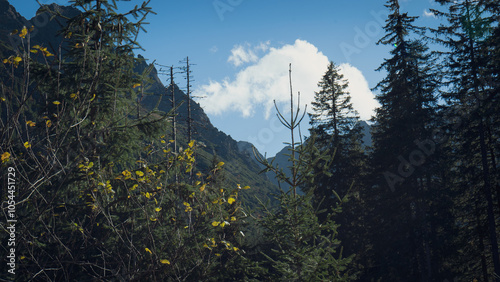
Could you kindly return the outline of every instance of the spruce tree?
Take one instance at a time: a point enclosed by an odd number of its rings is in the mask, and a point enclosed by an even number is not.
[[[315,93],[315,98],[312,104],[312,113],[309,114],[311,127],[310,132],[312,137],[305,142],[312,142],[321,150],[331,152],[333,160],[331,162],[321,161],[314,167],[315,178],[313,187],[304,187],[305,192],[310,190],[314,196],[314,202],[320,210],[332,211],[340,204],[338,198],[350,199],[348,203],[343,206],[343,213],[333,219],[340,224],[339,237],[343,243],[347,254],[359,253],[364,246],[364,233],[362,220],[364,216],[360,195],[364,194],[363,175],[366,156],[363,149],[361,128],[358,124],[359,118],[352,105],[350,94],[347,90],[348,82],[344,79],[339,69],[334,63],[330,62],[324,75],[318,85],[320,91]]]
[[[315,93],[315,99],[312,103],[312,109],[313,113],[309,114],[311,127],[310,129],[311,135],[315,136],[315,142],[320,148],[334,152],[334,161],[330,167],[331,176],[323,175],[318,181],[322,187],[315,190],[314,193],[318,203],[325,200],[323,207],[333,206],[332,200],[335,201],[335,195],[333,191],[342,195],[346,195],[354,179],[360,172],[360,164],[362,156],[361,147],[361,127],[357,126],[359,118],[350,101],[350,95],[346,90],[348,85],[333,62],[328,65],[328,68],[322,79],[318,84],[321,90]]]
[[[312,281],[330,279],[337,281],[348,281],[353,279],[352,272],[347,267],[351,259],[343,257],[342,248],[339,248],[340,242],[336,237],[338,224],[333,219],[336,213],[340,212],[339,204],[329,210],[326,216],[320,218],[317,206],[312,199],[317,173],[313,168],[321,161],[330,162],[332,157],[327,149],[320,151],[314,142],[308,142],[296,141],[296,132],[305,113],[300,115],[300,102],[295,106],[291,80],[291,65],[290,68],[290,118],[286,119],[279,111],[277,115],[283,124],[290,130],[291,136],[289,160],[291,175],[287,176],[282,169],[274,167],[272,163],[256,156],[265,168],[264,171],[271,171],[275,173],[279,182],[287,183],[291,188],[286,191],[282,189],[277,197],[279,205],[273,209],[263,205],[264,218],[258,222],[264,230],[265,237],[271,247],[262,253],[268,261],[261,264],[269,269],[268,279],[287,281]],[[300,187],[309,187],[310,189],[306,195],[301,195],[296,192]]]
[[[430,250],[432,228],[429,217],[431,210],[428,193],[436,185],[432,169],[433,152],[426,155],[417,148],[434,141],[428,140],[431,136],[431,126],[435,115],[434,110],[436,81],[429,67],[429,57],[426,53],[427,49],[421,40],[414,37],[422,34],[422,29],[413,24],[416,18],[400,11],[399,0],[389,0],[385,6],[391,11],[384,27],[386,33],[377,43],[392,46],[391,57],[384,61],[378,70],[385,70],[388,75],[374,88],[381,92],[376,96],[381,106],[376,111],[373,133],[372,176],[371,175],[370,205],[373,210],[370,229],[373,246],[374,267],[371,271],[373,275],[391,280],[404,280],[419,277],[423,281],[433,280],[434,272]],[[435,144],[425,146],[434,148]]]
[[[443,97],[449,106],[446,111],[448,119],[453,118],[450,127],[456,166],[460,174],[455,180],[458,195],[455,199],[457,206],[474,202],[475,209],[467,213],[459,213],[462,221],[470,222],[477,232],[472,238],[478,248],[468,248],[464,244],[463,249],[472,254],[468,263],[473,264],[472,260],[482,260],[481,265],[477,264],[468,271],[470,276],[494,277],[499,281],[500,261],[498,247],[498,233],[496,229],[498,211],[494,211],[499,202],[498,170],[497,166],[498,144],[498,111],[498,87],[495,76],[495,62],[498,57],[495,53],[495,39],[491,36],[498,27],[498,4],[494,1],[442,1],[438,2],[448,9],[444,11],[432,10],[435,14],[445,19],[447,23],[434,30],[437,41],[446,47],[448,51],[444,55],[445,68],[443,70],[446,88],[443,92]],[[458,240],[469,235],[467,230],[459,229]],[[490,252],[490,256],[484,256],[486,249]],[[464,195],[473,195],[467,201]],[[492,265],[492,269],[487,269],[485,265]]]

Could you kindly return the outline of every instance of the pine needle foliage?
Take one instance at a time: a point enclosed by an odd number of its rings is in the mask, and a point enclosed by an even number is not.
[[[300,137],[301,142],[295,142],[295,131],[300,130],[299,126],[305,112],[301,116],[300,103],[300,93],[295,107],[291,81],[291,65],[290,68],[290,119],[286,119],[277,108],[277,115],[285,127],[290,130],[291,136],[289,160],[292,165],[289,169],[292,176],[287,176],[282,169],[273,166],[273,161],[269,162],[263,158],[259,160],[265,167],[264,172],[273,171],[280,183],[287,183],[290,187],[289,191],[282,190],[276,197],[279,202],[279,206],[273,209],[266,207],[263,203],[264,216],[259,223],[264,230],[265,237],[271,246],[270,251],[261,253],[268,261],[262,265],[268,270],[269,278],[279,281],[316,281],[323,280],[348,281],[352,279],[347,270],[350,258],[343,258],[339,240],[336,238],[338,225],[332,220],[332,216],[341,211],[340,206],[330,211],[324,220],[320,221],[318,217],[319,211],[313,206],[312,195],[313,188],[305,195],[299,195],[296,190],[301,187],[314,185],[314,176],[313,165],[321,159],[328,161],[332,156],[328,156],[328,152],[321,154],[312,141],[306,145]]]

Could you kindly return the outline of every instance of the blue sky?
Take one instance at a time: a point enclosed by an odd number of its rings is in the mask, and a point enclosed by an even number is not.
[[[385,74],[374,71],[388,55],[389,47],[375,44],[384,33],[382,27],[388,13],[382,0],[313,0],[308,2],[295,0],[282,1],[256,0],[152,0],[149,5],[157,14],[148,16],[147,33],[140,35],[139,40],[145,51],[137,51],[152,61],[165,65],[181,66],[179,61],[188,56],[193,64],[193,95],[205,97],[196,99],[204,108],[214,125],[237,140],[251,141],[262,152],[271,156],[281,149],[289,139],[289,133],[280,126],[275,116],[272,101],[276,100],[280,109],[289,104],[288,65],[292,63],[292,80],[295,94],[300,91],[303,104],[311,102],[317,84],[330,60],[336,63],[349,81],[353,104],[363,119],[368,119],[377,104],[373,98],[375,94],[370,91]],[[400,8],[413,16],[420,16],[416,24],[423,26],[434,25],[438,20],[427,13],[429,8],[439,8],[432,0],[403,0]],[[33,17],[38,5],[35,0],[9,0],[26,19]],[[143,2],[138,0],[120,1],[124,9]],[[42,4],[55,2],[61,5],[68,4],[67,0],[40,0]],[[308,125],[306,121],[302,125],[302,134],[307,133]],[[180,75],[176,78],[182,89],[184,80]]]

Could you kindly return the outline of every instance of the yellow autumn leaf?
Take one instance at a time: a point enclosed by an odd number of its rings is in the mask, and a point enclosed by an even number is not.
[[[127,170],[126,170],[122,172],[122,175],[125,176],[126,180],[127,179],[131,178],[131,172]]]
[[[154,209],[156,210],[154,211],[158,212],[162,210],[162,208],[160,207],[158,207]]]
[[[18,56],[17,56],[13,58],[13,60],[15,64],[19,64],[20,61],[21,63],[22,59],[22,58]]]
[[[204,184],[199,188],[202,193],[205,189],[206,187],[206,184]]]
[[[150,220],[154,222],[158,220],[157,219],[153,217],[151,217]]]
[[[129,190],[131,191],[135,190],[138,186],[138,184],[136,184],[132,186]]]
[[[150,249],[149,248],[145,248],[145,251],[151,254],[152,256],[152,253]]]
[[[11,155],[9,152],[5,152],[1,155],[1,159],[2,163],[9,161],[9,159]]]
[[[188,144],[188,145],[191,149],[194,145],[194,140],[191,140]]]
[[[235,251],[236,251],[240,250],[236,247],[233,247],[234,252]]]
[[[72,99],[76,99],[77,98],[77,94],[76,93],[72,93],[71,95],[70,93],[70,98]]]
[[[2,102],[7,100],[3,97],[0,97],[0,101],[2,101]]]
[[[229,219],[232,221],[236,221],[236,217],[233,216]]]
[[[159,261],[163,264],[170,264],[170,261],[166,259],[163,259]]]
[[[24,147],[27,149],[31,147],[31,145],[27,140],[24,144]]]
[[[137,176],[141,177],[145,175],[144,174],[142,171],[137,171],[135,172]]]
[[[35,54],[39,52],[37,51],[39,50],[34,49],[30,50],[31,53],[35,53]]]
[[[27,36],[28,31],[26,27],[27,26],[23,26],[22,30],[19,32],[19,37],[24,38],[25,38],[26,34]]]
[[[228,201],[229,204],[233,204],[236,200],[232,197],[229,197],[227,201]]]
[[[61,104],[59,100],[58,102],[57,100],[51,103],[55,104],[53,105],[57,105]]]
[[[220,161],[217,165],[218,167],[222,167],[225,163],[221,161],[221,163]]]
[[[215,222],[212,222],[212,226],[216,227],[217,226],[221,223],[217,221],[213,221]]]
[[[141,86],[141,83],[137,83],[133,85],[132,88],[136,89],[134,88]]]
[[[44,50],[43,53],[46,57],[55,56],[53,54],[48,51]]]
[[[34,127],[36,124],[32,121],[30,120],[26,122],[27,125],[31,127]]]
[[[250,189],[250,186],[244,186],[243,189]]]
[[[47,127],[51,127],[52,125],[52,124],[51,120],[46,120],[46,125]]]

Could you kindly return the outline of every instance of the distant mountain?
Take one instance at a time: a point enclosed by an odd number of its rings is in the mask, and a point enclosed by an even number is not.
[[[290,155],[290,146],[285,146],[282,150],[277,153],[274,157],[267,158],[268,161],[273,163],[274,166],[282,169],[288,177],[292,176],[289,167],[291,166],[291,162],[289,161]],[[359,121],[356,126],[360,126],[362,128],[361,131],[363,135],[362,139],[364,148],[371,147],[372,145],[371,130],[371,126],[365,121]],[[278,186],[278,182],[276,178],[274,173],[268,172],[267,176],[272,183]],[[240,146],[241,150],[249,151],[250,143],[240,141],[239,144],[242,143]],[[285,190],[289,189],[289,185],[281,183],[281,189]]]
[[[371,127],[367,122],[362,120],[357,125],[362,127],[361,133],[362,131],[363,137],[362,139],[364,147],[370,147],[372,146],[372,142]]]
[[[57,53],[60,43],[63,38],[59,34],[59,32],[66,23],[64,19],[50,20],[51,16],[49,13],[43,11],[42,7],[36,12],[36,16],[29,20],[20,15],[12,5],[11,6],[7,0],[0,0],[0,42],[13,49],[20,47],[21,41],[18,35],[10,35],[13,30],[21,30],[25,26],[29,28],[33,27],[33,31],[30,34],[30,41],[31,45],[44,45],[52,53]],[[59,11],[66,16],[71,17],[76,16],[80,11],[74,8],[65,6],[60,6],[56,4],[45,5],[51,10]],[[33,1],[36,6],[37,4]]]
[[[210,171],[213,160],[223,161],[228,185],[235,187],[237,183],[253,188],[241,194],[248,206],[257,206],[255,196],[265,200],[276,188],[265,175],[259,173],[261,169],[256,162],[250,161],[248,154],[239,150],[238,142],[212,125],[207,115],[196,101],[191,100],[191,110],[193,122],[193,139],[204,145],[197,151],[197,168],[201,171]],[[33,45],[37,44],[47,46],[51,52],[57,54],[62,37],[58,35],[65,23],[59,19],[50,20],[48,14],[39,10],[36,17],[28,20],[21,16],[7,0],[0,0],[0,43],[5,44],[0,50],[5,50],[0,55],[3,58],[8,56],[18,45],[18,36],[10,36],[11,31],[15,29],[21,30],[23,26],[30,27],[35,26],[31,40]],[[146,89],[147,95],[139,99],[144,111],[155,110],[166,113],[172,109],[172,104],[170,98],[173,89],[177,105],[182,102],[177,111],[178,131],[179,146],[184,146],[188,143],[187,136],[187,95],[176,85],[165,87],[159,78],[157,69],[153,67],[150,73],[151,83]],[[64,16],[72,17],[81,12],[73,8],[52,4],[48,6],[51,10],[59,10]],[[140,73],[150,66],[145,60],[135,67],[134,71]],[[138,58],[144,58],[140,54]],[[171,131],[167,131],[167,137]]]

